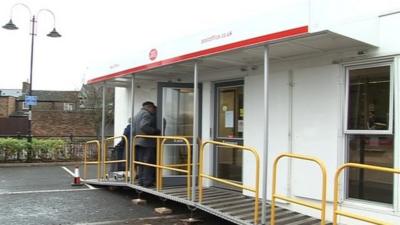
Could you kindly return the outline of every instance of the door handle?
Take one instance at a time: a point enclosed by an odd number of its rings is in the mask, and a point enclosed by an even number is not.
[[[162,120],[162,135],[165,136],[166,123],[166,119],[164,117]]]

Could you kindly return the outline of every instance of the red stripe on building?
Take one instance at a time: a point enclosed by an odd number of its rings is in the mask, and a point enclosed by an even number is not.
[[[103,76],[92,79],[88,81],[88,84],[92,84],[123,76],[128,74],[132,74],[172,64],[190,60],[195,59],[228,51],[260,44],[267,42],[300,35],[308,33],[308,26],[304,26],[283,31],[265,35],[236,42],[224,45],[203,50],[171,58],[140,66],[118,72]]]

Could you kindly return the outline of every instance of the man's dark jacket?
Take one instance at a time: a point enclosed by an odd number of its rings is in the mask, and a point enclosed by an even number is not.
[[[160,130],[156,128],[156,117],[155,113],[152,113],[148,111],[144,108],[142,108],[135,116],[133,122],[133,134],[136,135],[158,135],[160,134]],[[145,147],[156,147],[156,141],[155,139],[145,138],[136,138],[135,143],[135,145]]]

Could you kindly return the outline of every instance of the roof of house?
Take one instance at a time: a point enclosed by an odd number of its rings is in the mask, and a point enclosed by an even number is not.
[[[37,100],[40,101],[59,102],[76,102],[79,98],[79,91],[49,91],[37,90],[33,90],[32,93],[33,96],[37,96]],[[18,100],[24,100],[25,96],[23,95],[18,98]]]
[[[11,112],[10,117],[24,117],[28,116],[28,112],[24,111],[16,111],[12,113]]]
[[[0,96],[7,96],[18,97],[22,95],[22,90],[20,89],[0,89]]]

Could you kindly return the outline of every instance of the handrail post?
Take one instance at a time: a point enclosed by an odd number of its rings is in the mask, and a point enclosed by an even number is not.
[[[127,137],[124,135],[120,135],[122,136],[117,136],[108,138],[104,140],[103,151],[103,156],[104,162],[103,160],[104,167],[104,171],[103,169],[104,177],[107,173],[106,171],[107,169],[107,164],[110,163],[117,163],[118,166],[118,163],[125,163],[125,181],[127,184],[128,180],[128,144]],[[108,141],[118,139],[116,138],[121,138],[124,140],[125,144],[124,143],[125,153],[125,159],[109,161],[107,161],[107,149]]]
[[[160,191],[163,187],[162,170],[165,169],[171,168],[163,165],[164,154],[164,150],[165,142],[168,140],[181,140],[185,143],[187,151],[187,161],[185,165],[187,166],[187,173],[187,188],[188,200],[190,200],[190,189],[191,185],[190,176],[190,168],[191,150],[189,141],[186,138],[177,136],[161,136],[159,137],[163,140],[160,143],[160,159],[159,157],[160,162],[157,168],[161,169],[160,170],[159,176],[157,176],[157,181],[155,182],[159,182]]]
[[[275,214],[276,198],[277,198],[294,203],[319,210],[321,211],[321,225],[325,225],[326,211],[326,180],[327,182],[326,175],[326,167],[323,162],[316,158],[302,155],[286,153],[283,153],[277,157],[274,161],[273,167],[272,190],[271,206],[270,225],[275,225]],[[317,206],[304,201],[297,200],[281,196],[276,193],[276,187],[277,173],[278,161],[284,157],[300,159],[314,162],[319,165],[322,173],[322,187],[321,206]]]
[[[101,177],[101,148],[100,143],[97,139],[96,141],[97,151],[98,158],[97,156],[97,180],[100,181]]]
[[[200,147],[199,152],[199,168],[198,185],[198,195],[199,195],[198,199],[199,203],[201,203],[203,198],[203,185],[202,181],[203,167],[203,156],[204,146],[205,146],[207,142],[203,142]]]
[[[203,196],[202,183],[202,178],[205,177],[209,179],[229,185],[253,192],[255,193],[254,219],[254,224],[258,224],[258,210],[259,186],[258,188],[259,182],[259,156],[256,150],[252,148],[220,142],[212,141],[206,141],[201,144],[200,150],[199,173],[198,183],[199,199],[199,203],[203,202],[202,201]],[[242,150],[249,151],[254,155],[256,162],[256,187],[252,188],[246,187],[248,186],[241,185],[215,177],[203,174],[203,164],[204,158],[203,156],[204,152],[204,148],[206,144],[211,144],[225,146],[230,147],[234,149],[240,149]]]
[[[160,139],[158,138],[156,138],[156,165],[159,166],[161,165],[160,158],[161,151],[160,148]],[[157,191],[160,191],[160,168],[158,167],[156,167],[156,187]]]
[[[95,162],[88,162],[87,157],[87,153],[89,149],[89,144],[96,144],[97,160],[95,163],[97,164],[97,179],[99,182],[100,178],[100,154],[101,156],[100,147],[100,142],[97,140],[91,140],[93,141],[88,141],[84,144],[83,151],[83,179],[86,180],[87,176],[87,164],[89,164],[89,163],[93,164]]]
[[[131,172],[130,170],[131,178],[131,184],[134,184],[135,179],[137,172],[136,174],[135,163],[136,158],[135,156],[136,152],[135,143],[135,139],[136,141],[135,137],[131,137],[131,150],[132,148],[131,155],[131,160],[130,164]]]
[[[83,164],[84,168],[83,177],[84,181],[87,177],[87,164],[92,163],[92,164],[95,163],[97,164],[97,179],[99,182],[101,173],[100,170],[100,157],[101,153],[100,142],[97,140],[93,140],[91,141],[87,141],[84,145],[84,154],[83,158],[84,158]],[[89,144],[96,144],[97,160],[96,162],[88,162],[87,157],[87,152],[89,149]]]
[[[131,164],[134,169],[136,163],[143,166],[150,166],[156,168],[157,173],[156,176],[156,187],[157,191],[161,191],[163,183],[162,178],[162,170],[165,169],[183,173],[186,173],[187,178],[187,193],[189,201],[190,199],[190,190],[191,184],[190,179],[191,175],[190,172],[190,168],[191,150],[189,141],[185,137],[177,136],[165,136],[143,135],[137,135],[132,138],[132,143],[135,143],[137,137],[144,138],[157,139],[156,164],[152,164],[141,162],[135,160],[135,148],[133,148],[134,152],[132,154],[132,160]],[[185,170],[174,168],[170,166],[166,166],[162,165],[163,157],[164,144],[166,140],[181,140],[185,142],[188,153],[187,163],[185,164],[187,169]],[[131,184],[134,184],[133,180]],[[132,176],[133,178],[133,174],[131,171]]]
[[[103,142],[103,179],[106,179],[107,178],[106,174],[107,175],[106,171],[107,169],[106,160],[107,162],[107,157],[106,152],[107,154],[107,147],[106,149],[107,143],[107,139],[104,139]]]
[[[270,224],[273,225],[275,224],[275,203],[276,205],[275,197],[274,197],[276,193],[276,173],[278,158],[274,161],[273,168],[272,185],[272,196],[271,201],[270,218]]]
[[[122,137],[125,141],[124,140],[125,144],[125,147],[124,145],[125,149],[125,181],[127,184],[128,180],[128,160],[129,154],[128,156],[129,149],[127,137],[123,135]]]
[[[159,148],[160,148],[159,153],[160,154],[159,163],[160,166],[163,166],[164,158],[164,144],[167,139],[163,139],[160,143]],[[160,172],[157,178],[159,180],[160,190],[162,189],[163,185],[163,177],[162,179],[163,175],[162,176],[163,171],[162,168],[160,168]]]
[[[190,195],[190,190],[192,186],[191,185],[191,176],[194,176],[191,169],[191,164],[192,152],[191,154],[192,149],[191,149],[189,141],[185,138],[183,139],[186,144],[187,150],[187,168],[187,196],[188,200],[196,201],[195,200],[195,198],[190,198],[192,197],[194,197]]]
[[[257,224],[258,220],[258,216],[259,208],[258,210],[259,200],[259,185],[260,169],[260,162],[258,156],[259,155],[255,155],[256,161],[256,176],[255,193],[255,207],[254,220],[254,224]]]
[[[339,168],[338,168],[335,174],[334,183],[334,193],[333,210],[333,225],[337,225],[337,219],[336,212],[338,208],[338,197],[339,193],[338,189],[339,187],[339,176],[341,172],[345,167],[345,165],[343,165]]]
[[[83,159],[84,157],[83,164],[83,179],[86,180],[87,170],[87,155],[88,145],[86,142],[84,145],[84,150]]]
[[[396,174],[400,174],[400,169],[396,169],[384,167],[368,165],[366,164],[351,163],[347,163],[345,164],[344,164],[336,170],[334,184],[334,192],[333,213],[333,225],[337,225],[337,216],[340,215],[348,217],[365,222],[367,222],[379,225],[385,225],[389,223],[386,223],[386,222],[354,214],[351,214],[344,211],[340,211],[338,210],[339,186],[339,178],[342,171],[347,168],[354,168],[371,170],[383,172]]]

